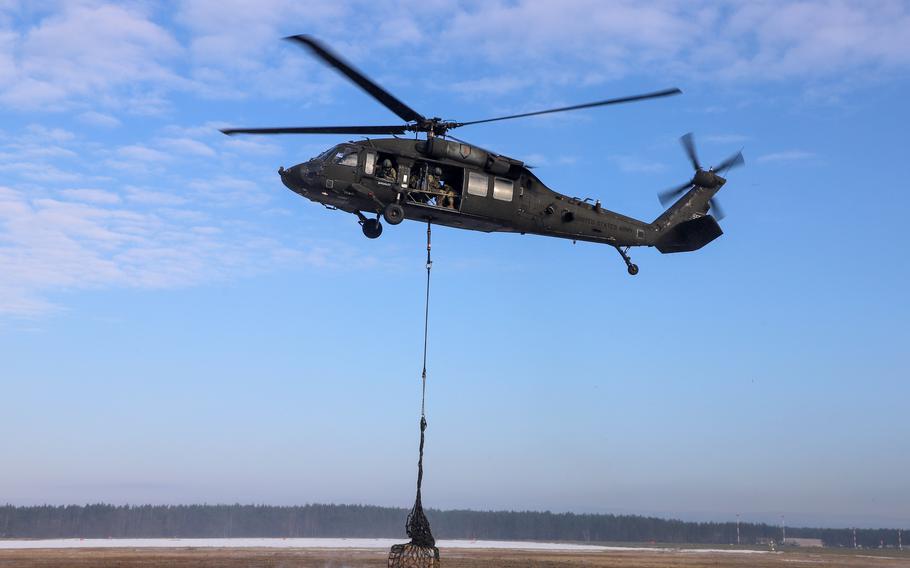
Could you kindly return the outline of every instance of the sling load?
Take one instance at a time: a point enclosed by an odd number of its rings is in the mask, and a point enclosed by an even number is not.
[[[440,564],[440,557],[430,526],[423,509],[421,491],[423,476],[423,456],[427,424],[425,411],[427,346],[428,342],[428,320],[430,281],[430,274],[432,266],[431,253],[431,223],[427,222],[427,253],[426,268],[427,272],[425,306],[425,318],[423,359],[420,423],[419,421],[420,435],[417,483],[417,488],[415,502],[407,517],[406,532],[411,539],[409,543],[393,545],[390,550],[388,568],[438,568]]]

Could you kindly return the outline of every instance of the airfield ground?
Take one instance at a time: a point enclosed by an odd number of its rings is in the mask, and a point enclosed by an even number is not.
[[[809,566],[840,568],[887,568],[910,567],[910,553],[894,551],[821,550],[789,551],[772,554],[678,551],[614,551],[586,553],[536,551],[441,549],[442,566],[446,568],[474,568],[485,567],[508,568],[655,568],[659,567],[712,568],[742,567],[757,568],[771,568]],[[373,550],[241,549],[71,549],[0,550],[0,568],[120,568],[129,567],[152,568],[312,568],[385,568],[387,552]]]

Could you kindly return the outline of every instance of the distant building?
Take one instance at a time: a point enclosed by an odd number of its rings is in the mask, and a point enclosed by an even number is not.
[[[823,543],[821,539],[811,538],[787,538],[782,544],[786,546],[813,547],[824,547]]]

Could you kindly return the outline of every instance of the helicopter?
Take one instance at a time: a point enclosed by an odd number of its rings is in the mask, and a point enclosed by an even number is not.
[[[304,46],[406,122],[398,125],[223,128],[223,134],[353,134],[364,135],[366,139],[338,144],[305,162],[277,170],[284,185],[294,192],[329,209],[355,214],[365,236],[373,240],[382,234],[382,220],[394,226],[406,219],[468,230],[530,234],[607,244],[618,250],[631,276],[640,272],[628,253],[632,246],[652,246],[662,253],[690,252],[701,248],[723,234],[717,220],[723,217],[715,196],[727,181],[721,174],[745,163],[741,151],[712,168],[704,169],[698,159],[692,134],[685,134],[680,141],[696,173],[689,181],[658,194],[662,204],[669,207],[650,224],[603,208],[599,200],[573,198],[548,188],[524,162],[456,139],[448,131],[464,126],[659,98],[681,94],[677,88],[577,105],[465,122],[447,121],[437,117],[428,118],[405,104],[311,36],[297,34],[284,39]],[[392,135],[392,138],[368,138],[372,135]],[[414,133],[414,139],[397,137],[407,133]]]

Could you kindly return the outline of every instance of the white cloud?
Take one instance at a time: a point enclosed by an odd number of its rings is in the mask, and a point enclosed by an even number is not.
[[[751,139],[747,136],[739,134],[715,134],[713,135],[706,135],[702,137],[706,142],[720,144],[741,144]]]
[[[817,157],[814,153],[801,150],[790,150],[788,151],[784,151],[762,155],[756,158],[756,162],[761,163],[790,162],[804,161]]]
[[[99,127],[112,128],[117,127],[121,125],[121,121],[115,117],[110,115],[95,111],[88,111],[79,114],[77,117],[83,123]]]
[[[633,50],[647,58],[675,52],[690,38],[688,32],[693,22],[684,22],[674,4],[655,5],[636,2],[616,2],[604,3],[597,0],[581,0],[555,3],[526,1],[514,2],[489,2],[479,9],[472,8],[457,10],[445,20],[451,23],[443,30],[440,45],[470,45],[474,54],[479,52],[494,60],[507,63],[517,57],[524,61],[570,54],[574,58],[601,60],[600,69],[620,68],[628,64],[622,60]]]
[[[171,160],[172,156],[168,154],[141,144],[134,144],[118,148],[116,152],[119,157],[128,160],[133,160],[141,162],[161,162]]]
[[[270,225],[262,227],[254,221],[258,215],[274,215],[261,205],[269,203],[269,195],[234,169],[245,171],[249,167],[235,158],[228,164],[218,161],[193,159],[184,162],[159,149],[165,147],[179,155],[215,153],[208,145],[188,137],[150,134],[150,140],[138,139],[117,148],[90,138],[91,131],[75,135],[67,130],[35,124],[5,134],[0,142],[0,171],[5,182],[0,191],[0,316],[38,316],[60,308],[52,299],[62,292],[92,289],[181,287],[256,273],[289,262],[321,262],[318,255],[286,248],[279,239],[269,237]],[[122,160],[123,171],[112,171],[109,166],[114,159]],[[187,170],[199,178],[189,184]],[[149,177],[149,167],[162,170]],[[243,206],[237,211],[228,210],[237,205]]]
[[[262,0],[254,3],[241,0],[188,0],[180,4],[174,15],[175,20],[191,33],[187,46],[193,64],[190,73],[194,90],[203,96],[216,99],[245,97],[253,94],[259,97],[275,98],[286,97],[303,101],[326,98],[328,84],[339,82],[322,65],[302,52],[300,47],[281,41],[282,37],[300,32],[302,24],[308,30],[345,30],[347,35],[357,35],[358,22],[381,22],[375,6],[356,8],[345,3],[319,2],[302,2],[291,0]]]
[[[783,2],[693,4],[685,2],[646,3],[626,1],[573,0],[555,3],[521,0],[513,2],[497,1],[452,10],[443,23],[435,54],[446,59],[463,55],[463,51],[449,49],[450,45],[469,46],[472,58],[482,57],[486,68],[493,63],[514,69],[532,65],[536,81],[543,83],[562,81],[562,69],[575,69],[575,80],[609,78],[629,74],[660,75],[669,79],[708,73],[715,80],[755,82],[764,80],[834,78],[843,73],[860,74],[887,68],[906,68],[910,63],[910,4],[893,0],[876,3],[875,8],[858,0],[824,0]]]
[[[164,133],[172,137],[179,138],[190,138],[197,139],[207,137],[214,137],[220,140],[225,136],[219,132],[220,128],[228,127],[228,123],[211,121],[203,124],[190,126],[170,124],[162,129]]]
[[[376,37],[378,43],[383,46],[400,46],[421,44],[432,36],[432,31],[421,25],[421,21],[413,17],[411,13],[398,11],[380,19]]]
[[[16,174],[22,178],[28,180],[35,182],[54,183],[71,183],[82,182],[86,180],[87,176],[80,172],[72,170],[65,170],[53,165],[41,162],[31,162],[18,161],[10,163],[0,163],[0,171]]]
[[[329,30],[334,25],[346,24],[349,30],[360,24],[371,23],[378,27],[381,22],[406,11],[395,7],[382,11],[372,2],[331,3],[327,2],[302,2],[295,0],[260,0],[254,3],[243,0],[185,0],[179,4],[174,15],[175,20],[192,32],[193,53],[195,58],[219,64],[228,59],[234,67],[259,66],[263,60],[258,57],[260,50],[272,50],[279,38],[301,32],[302,26],[317,34],[320,29]],[[404,32],[399,32],[405,37],[413,37],[415,33],[409,26]]]
[[[191,228],[192,231],[201,234],[211,235],[215,235],[219,234],[223,232],[221,228],[210,226],[197,226]]]
[[[270,263],[297,258],[296,253],[283,247],[280,243],[231,224],[231,231],[223,231],[217,224],[199,225],[160,211],[141,211],[99,205],[118,205],[107,193],[94,190],[70,190],[63,193],[69,197],[90,197],[84,202],[72,202],[46,198],[32,198],[25,193],[8,187],[0,187],[0,264],[4,269],[0,285],[0,313],[33,317],[54,308],[45,296],[59,290],[97,289],[115,287],[146,288],[168,288],[186,286],[267,269]]]
[[[516,91],[527,87],[532,84],[532,80],[527,77],[515,76],[498,76],[454,82],[446,87],[463,94],[471,96],[502,95]]]
[[[811,2],[787,3],[754,3],[742,4],[725,23],[727,34],[734,37],[744,34],[756,43],[752,50],[736,49],[738,59],[725,69],[723,73],[744,79],[758,70],[764,78],[781,78],[798,77],[805,74],[814,76],[871,66],[875,67],[904,66],[910,63],[910,41],[906,32],[910,27],[910,6],[904,2],[878,2],[873,6],[866,2],[845,0],[822,0]]]
[[[186,184],[198,197],[214,206],[235,206],[264,205],[271,200],[270,193],[265,191],[257,184],[248,180],[221,175],[213,178],[199,179],[191,181]]]
[[[73,158],[79,155],[72,150],[60,146],[30,143],[13,143],[2,147],[0,151],[0,162],[21,162],[27,160],[51,158]]]
[[[530,167],[542,167],[547,166],[551,164],[551,160],[546,155],[539,153],[533,153],[522,156],[522,161]]]
[[[548,156],[538,153],[533,153],[523,157],[522,161],[527,165],[534,168],[555,165],[572,165],[578,163],[580,157],[571,155],[561,155],[556,157]]]
[[[130,186],[125,187],[126,195],[126,199],[132,202],[140,204],[156,206],[176,206],[186,204],[187,198],[165,192]]]
[[[0,39],[15,55],[11,62],[9,57],[0,65],[5,72],[0,75],[0,101],[11,106],[42,109],[65,106],[75,97],[95,97],[138,85],[173,86],[181,81],[165,62],[180,54],[181,48],[171,34],[155,23],[134,4],[130,5],[83,2],[60,3],[61,12],[53,13],[22,34],[12,36],[8,33]]]
[[[14,76],[16,72],[16,63],[14,55],[14,47],[16,44],[16,33],[10,30],[0,29],[0,85],[5,78]],[[3,20],[0,20],[0,26],[4,26]]]
[[[60,309],[60,307],[46,300],[35,295],[31,290],[13,287],[5,283],[0,283],[0,314],[9,314],[24,317],[32,317],[46,314]]]
[[[191,138],[165,138],[157,141],[158,145],[167,149],[177,154],[184,156],[189,155],[194,156],[211,157],[215,156],[215,151],[205,143]]]
[[[97,189],[66,189],[59,191],[63,196],[74,200],[99,204],[116,204],[121,202],[121,197],[115,193]]]
[[[857,0],[813,0],[785,2],[695,4],[672,0],[655,4],[629,1],[567,0],[556,3],[525,0],[459,4],[399,0],[377,6],[374,2],[306,3],[284,0],[241,1],[187,0],[176,5],[173,13],[174,31],[163,27],[163,10],[154,11],[154,4],[78,0],[56,4],[57,10],[40,16],[31,28],[9,30],[10,22],[0,21],[0,103],[33,109],[58,109],[91,102],[92,109],[79,115],[81,121],[111,128],[119,121],[103,108],[138,114],[158,114],[171,110],[173,92],[191,92],[208,98],[293,98],[305,104],[327,100],[343,79],[297,46],[280,41],[281,36],[301,31],[300,22],[346,57],[375,75],[409,69],[394,62],[432,61],[435,67],[470,61],[486,76],[466,76],[448,87],[468,95],[509,94],[530,86],[537,90],[553,84],[596,84],[632,74],[678,83],[694,76],[729,82],[797,80],[807,88],[818,79],[838,80],[901,69],[910,65],[910,4],[896,0],[878,2],[874,9]],[[319,31],[345,29],[342,35]]]
[[[51,142],[59,143],[68,142],[75,138],[75,134],[65,129],[45,126],[41,124],[29,124],[26,129],[25,139],[30,142],[42,143]]]
[[[276,144],[259,140],[248,139],[232,137],[225,137],[221,144],[225,149],[242,154],[271,155],[277,154],[281,151],[281,147]]]
[[[658,162],[648,161],[642,159],[634,156],[624,155],[614,155],[609,157],[609,160],[617,166],[621,171],[629,173],[652,173],[662,171],[667,167],[663,164]]]

